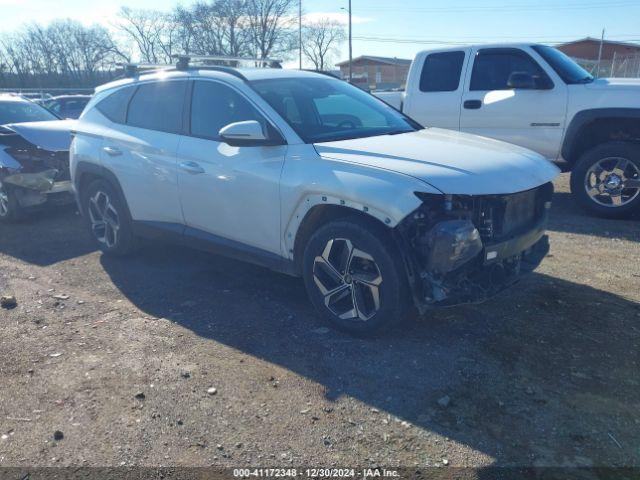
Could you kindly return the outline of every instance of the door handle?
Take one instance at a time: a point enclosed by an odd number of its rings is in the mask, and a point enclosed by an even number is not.
[[[121,156],[123,152],[119,149],[115,147],[111,146],[105,146],[107,147],[103,147],[103,151],[108,155],[112,157]]]
[[[189,162],[184,162],[179,164],[180,169],[181,169],[186,172],[194,175],[196,174],[200,174],[205,173],[205,171],[198,163],[191,161],[187,161]]]
[[[480,100],[467,100],[463,103],[463,107],[466,109],[480,109],[482,106],[482,101]]]

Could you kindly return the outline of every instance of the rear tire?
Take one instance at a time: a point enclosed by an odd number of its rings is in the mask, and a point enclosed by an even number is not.
[[[106,254],[117,256],[127,255],[133,251],[136,243],[132,228],[132,223],[124,200],[110,183],[101,179],[92,181],[81,193],[81,205],[85,222],[91,236],[98,248]]]
[[[599,216],[607,218],[624,218],[640,210],[640,146],[634,144],[622,142],[610,142],[597,146],[583,154],[572,170],[570,179],[571,191],[580,205],[586,210]]]
[[[22,219],[25,215],[24,209],[20,205],[13,191],[0,183],[0,223],[13,223]]]
[[[303,275],[307,291],[314,306],[333,327],[357,335],[369,335],[398,325],[407,319],[410,303],[408,283],[402,259],[394,242],[386,228],[356,216],[352,216],[328,223],[320,227],[310,238],[303,252]]]

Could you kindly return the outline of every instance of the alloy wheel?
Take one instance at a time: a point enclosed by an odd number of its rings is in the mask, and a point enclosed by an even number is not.
[[[325,306],[335,315],[341,319],[366,321],[372,318],[380,308],[380,286],[382,282],[382,276],[377,264],[371,255],[353,246],[352,242],[348,239],[336,238],[328,241],[321,255],[314,258],[313,273],[313,279],[323,297]]]
[[[586,172],[584,185],[588,195],[593,201],[600,205],[608,207],[620,207],[625,205],[637,198],[640,193],[640,171],[636,165],[628,159],[620,157],[609,157],[600,160],[591,166]]]
[[[92,233],[99,242],[110,248],[114,247],[117,243],[120,226],[119,214],[111,202],[109,197],[104,191],[97,191],[90,200],[88,210]]]
[[[8,194],[0,184],[0,217],[8,217],[10,212],[9,201]]]

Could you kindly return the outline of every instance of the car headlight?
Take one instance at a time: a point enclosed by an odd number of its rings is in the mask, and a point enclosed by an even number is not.
[[[454,270],[476,257],[483,250],[483,244],[479,232],[470,220],[447,220],[438,223],[427,233],[426,242],[428,249],[428,270],[440,273],[446,273]]]

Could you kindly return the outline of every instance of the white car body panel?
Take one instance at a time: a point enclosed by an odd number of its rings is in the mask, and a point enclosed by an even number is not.
[[[334,205],[353,209],[369,215],[390,227],[394,227],[422,203],[413,192],[441,193],[421,180],[395,171],[343,159],[322,158],[319,154],[324,144],[304,145],[290,146],[284,167],[281,182],[281,203],[283,231],[284,253],[290,259],[293,254],[293,246],[298,229],[306,214],[313,208],[319,205]]]
[[[596,79],[593,83],[582,85],[569,85],[569,97],[567,113],[568,118],[572,118],[578,113],[585,110],[612,108],[623,108],[628,109],[633,108],[640,109],[640,79],[619,79],[613,78],[609,79]]]
[[[553,164],[534,152],[495,140],[436,128],[398,135],[374,137],[316,144],[316,148],[321,156],[400,173],[420,180],[447,194],[481,195],[486,194],[507,194],[531,189],[550,181],[559,174],[559,169]]]
[[[545,70],[555,85],[549,90],[521,90],[515,89],[484,91],[470,91],[472,62],[468,62],[464,65],[467,67],[461,104],[468,100],[482,100],[482,108],[476,110],[460,108],[460,130],[509,142],[536,151],[550,160],[556,160],[560,151],[565,125],[567,102],[567,86],[552,69]],[[540,66],[545,64],[535,51],[528,46],[519,47],[532,57]],[[471,51],[471,58],[475,58],[477,51],[485,47],[474,47]]]
[[[103,166],[114,173],[119,180],[123,191],[127,199],[130,212],[135,220],[174,223],[180,224],[184,221],[178,195],[177,166],[177,152],[180,139],[179,135],[114,124],[109,135],[105,136],[102,143],[101,159]],[[123,153],[112,157],[105,152],[104,148],[113,148]]]
[[[235,147],[219,141],[190,137],[182,137],[179,153],[179,162],[195,162],[203,169],[203,173],[193,174],[178,167],[180,199],[186,225],[222,237],[281,255],[281,237],[279,184],[287,147],[283,146],[261,147]]]
[[[461,78],[455,91],[435,92],[425,93],[420,91],[420,80],[422,72],[422,66],[428,54],[444,52],[449,49],[418,53],[410,69],[407,81],[407,92],[403,100],[403,112],[412,112],[409,116],[423,125],[456,130],[460,129],[461,100],[465,86],[465,79],[471,53],[470,49],[460,49],[455,51],[463,51],[465,55],[462,67]]]

